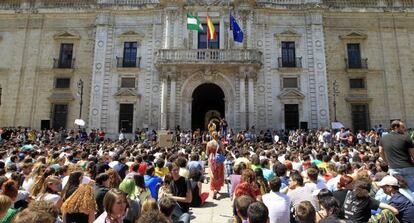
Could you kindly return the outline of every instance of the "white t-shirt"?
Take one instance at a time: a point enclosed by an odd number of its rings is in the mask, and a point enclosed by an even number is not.
[[[82,184],[87,184],[92,180],[87,176],[83,176],[81,183]],[[70,176],[65,176],[62,180],[62,188],[64,188],[68,181],[69,177]]]
[[[55,206],[57,203],[61,198],[59,195],[55,194],[52,194],[48,193],[44,195],[39,195],[36,199],[36,201],[41,201],[52,202]]]
[[[269,213],[269,217],[270,223],[289,223],[290,221],[290,198],[286,195],[282,193],[278,192],[271,192],[264,195],[263,195],[262,199],[264,204],[265,204],[268,209]]]

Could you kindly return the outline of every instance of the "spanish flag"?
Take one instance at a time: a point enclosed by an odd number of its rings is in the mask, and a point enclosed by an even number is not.
[[[217,37],[217,33],[215,32],[215,28],[213,23],[210,17],[208,15],[207,17],[207,22],[208,30],[207,28],[208,39],[211,40],[215,40]]]

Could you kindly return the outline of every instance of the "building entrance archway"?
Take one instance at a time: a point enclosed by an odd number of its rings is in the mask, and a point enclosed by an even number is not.
[[[198,86],[193,92],[192,97],[192,101],[191,128],[194,130],[198,128],[202,130],[207,129],[207,125],[210,120],[217,122],[220,118],[224,118],[225,112],[225,102],[224,100],[225,96],[224,92],[218,85],[211,83],[205,83]],[[216,123],[216,124],[218,128],[218,123]]]

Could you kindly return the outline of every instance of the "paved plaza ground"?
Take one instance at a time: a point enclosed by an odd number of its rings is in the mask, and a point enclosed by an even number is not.
[[[211,192],[210,195],[206,202],[202,207],[198,208],[191,208],[189,212],[192,212],[192,216],[191,223],[228,223],[232,222],[232,202],[229,197],[227,191],[227,187],[226,183],[220,192],[220,196],[218,196],[219,200],[213,200]],[[202,190],[204,192],[209,192],[209,184],[204,183]],[[205,171],[208,172],[208,170]]]

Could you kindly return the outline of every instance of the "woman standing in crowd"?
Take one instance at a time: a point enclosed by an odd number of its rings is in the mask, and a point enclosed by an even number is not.
[[[219,141],[219,137],[217,132],[213,131],[212,133],[212,137],[213,139],[207,143],[206,149],[206,153],[208,156],[208,163],[210,170],[210,189],[213,193],[213,199],[217,199],[217,195],[221,188],[224,184],[224,163],[219,163],[216,159],[216,154],[220,154],[224,156],[225,155],[223,147],[220,145]]]

